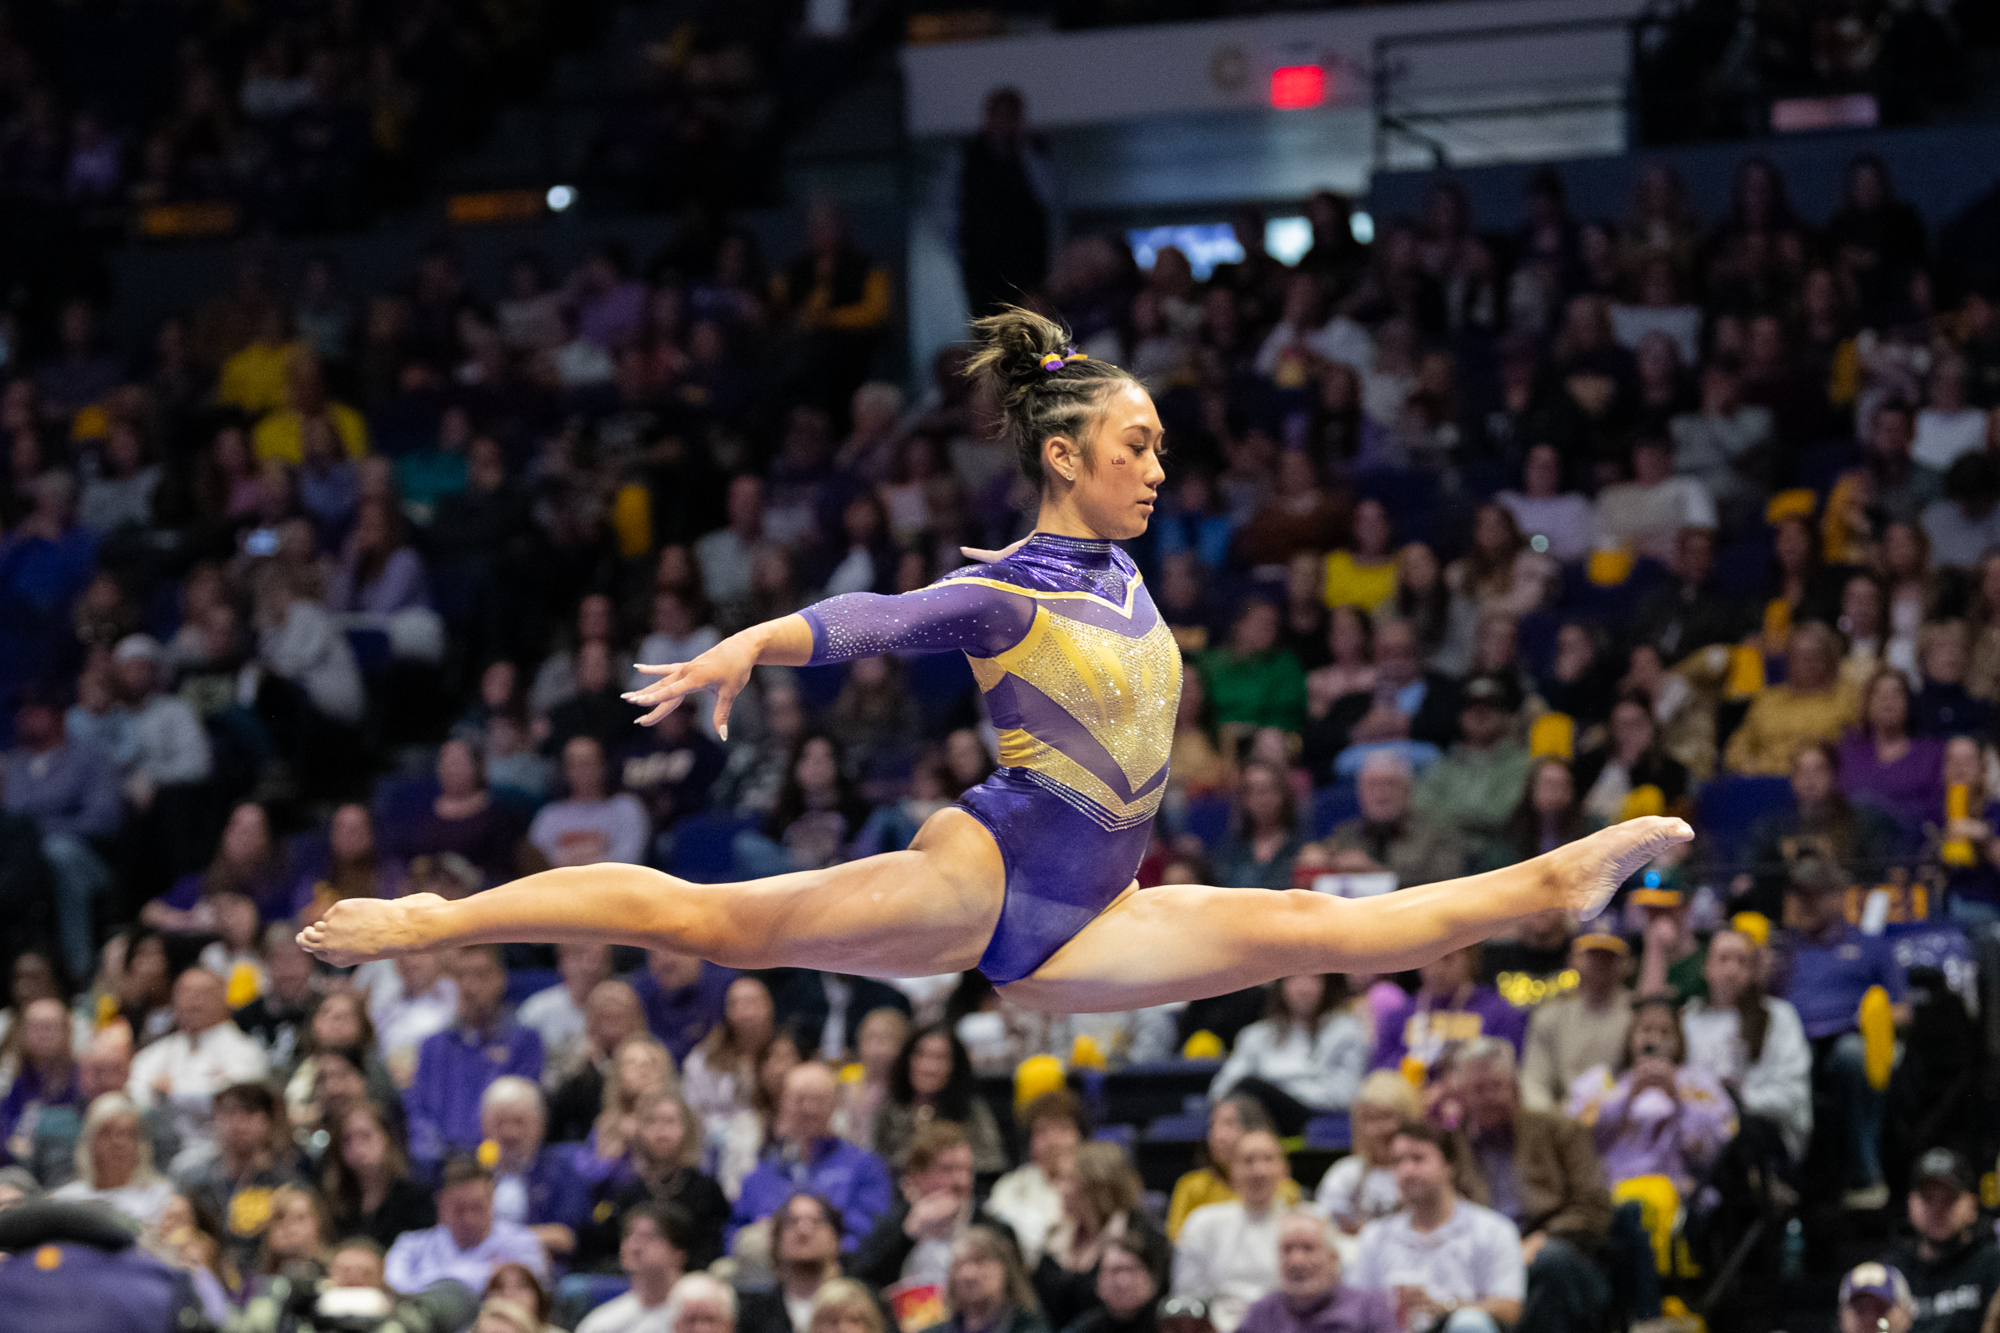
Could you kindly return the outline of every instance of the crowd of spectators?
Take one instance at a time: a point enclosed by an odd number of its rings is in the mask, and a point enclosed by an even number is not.
[[[1145,273],[1103,235],[982,268],[990,287],[1063,317],[1089,355],[1147,367],[1175,455],[1155,526],[1132,549],[1187,660],[1165,807],[1139,881],[1373,893],[1508,864],[1640,811],[1691,815],[1697,842],[1643,871],[1600,923],[1548,916],[1402,977],[1292,977],[1264,990],[1117,1015],[1047,1016],[1013,1007],[975,974],[887,981],[796,971],[738,974],[666,951],[484,946],[330,971],[293,944],[294,926],[339,897],[472,892],[537,867],[634,860],[703,880],[743,878],[905,847],[926,816],[994,769],[995,741],[961,661],[890,658],[758,674],[722,744],[702,706],[633,728],[630,663],[686,661],[734,630],[836,591],[905,591],[1028,528],[1028,497],[954,348],[915,398],[873,376],[890,279],[817,201],[798,257],[767,274],[747,232],[698,224],[642,269],[603,244],[559,283],[523,253],[503,291],[478,292],[439,243],[399,289],[355,294],[323,258],[282,274],[263,250],[134,359],[107,348],[85,303],[63,311],[58,349],[0,391],[0,665],[18,699],[4,770],[0,895],[14,944],[0,1041],[2,1190],[103,1202],[136,1220],[222,1324],[265,1328],[279,1277],[411,1293],[449,1277],[486,1296],[481,1330],[875,1331],[1152,1333],[1165,1310],[1229,1332],[1597,1327],[1751,1248],[1740,1309],[1775,1290],[1787,1217],[1803,1217],[1811,1244],[1906,1204],[1914,1238],[1853,1277],[1843,1301],[1911,1306],[1923,1332],[1978,1327],[2000,1277],[1971,1162],[1990,1158],[1970,1016],[1980,943],[2000,912],[1992,714],[2000,679],[2000,293],[1935,272],[1927,224],[1864,157],[1834,218],[1808,224],[1768,162],[1744,163],[1729,216],[1705,226],[1658,165],[1620,220],[1572,217],[1556,172],[1535,176],[1518,227],[1481,226],[1451,181],[1364,246],[1340,197],[1313,198],[1314,248],[1285,266],[1243,215],[1243,259],[1202,278],[1171,248]],[[1091,1070],[1200,1077],[1208,1092],[1173,1125],[1105,1125]],[[1141,1177],[1147,1143],[1201,1157],[1179,1180]]]
[[[182,6],[144,6],[130,12],[19,0],[0,12],[0,192],[18,229],[75,227],[102,236],[342,231],[365,225],[385,207],[408,206],[436,184],[438,168],[491,134],[502,110],[545,99],[558,58],[601,44],[620,7],[616,0],[554,5],[528,0],[471,8],[439,2],[392,8],[346,1],[261,9],[206,10]],[[663,15],[656,40],[616,45],[593,57],[616,74],[595,94],[601,116],[571,168],[585,184],[654,182],[642,201],[656,206],[702,198],[763,196],[777,133],[772,103],[789,110],[805,63],[799,16],[780,7],[686,8]],[[833,51],[822,36],[814,55]]]

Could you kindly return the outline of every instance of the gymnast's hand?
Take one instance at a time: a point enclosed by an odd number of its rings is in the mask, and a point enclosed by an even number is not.
[[[759,646],[749,631],[729,637],[690,662],[667,665],[636,664],[636,670],[660,677],[655,682],[621,696],[628,702],[643,706],[656,705],[637,721],[641,726],[653,726],[678,706],[686,696],[701,690],[714,689],[717,697],[712,721],[724,742],[728,737],[727,720],[733,701],[746,686],[759,659]]]

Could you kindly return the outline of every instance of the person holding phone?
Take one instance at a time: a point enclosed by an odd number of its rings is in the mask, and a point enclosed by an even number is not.
[[[1736,1134],[1736,1114],[1729,1094],[1708,1072],[1685,1065],[1686,1045],[1674,996],[1665,992],[1636,1000],[1624,1053],[1616,1067],[1600,1065],[1579,1076],[1571,1088],[1564,1112],[1592,1129],[1609,1183],[1614,1187],[1637,1176],[1664,1175],[1685,1195],[1698,1175]]]

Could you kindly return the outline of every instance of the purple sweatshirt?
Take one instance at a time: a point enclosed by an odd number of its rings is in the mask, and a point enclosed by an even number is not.
[[[1519,1054],[1526,1031],[1526,1013],[1513,1007],[1491,987],[1481,985],[1469,988],[1462,1001],[1454,1004],[1422,990],[1382,1012],[1377,1023],[1372,1069],[1397,1069],[1406,1054],[1414,1054],[1430,1066],[1445,1049],[1485,1035],[1505,1038]]]

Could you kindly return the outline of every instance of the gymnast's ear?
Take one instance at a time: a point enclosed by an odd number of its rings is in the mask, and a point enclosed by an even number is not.
[[[1069,434],[1050,435],[1042,444],[1042,460],[1045,485],[1053,486],[1074,484],[1091,466],[1090,454],[1083,444]]]

